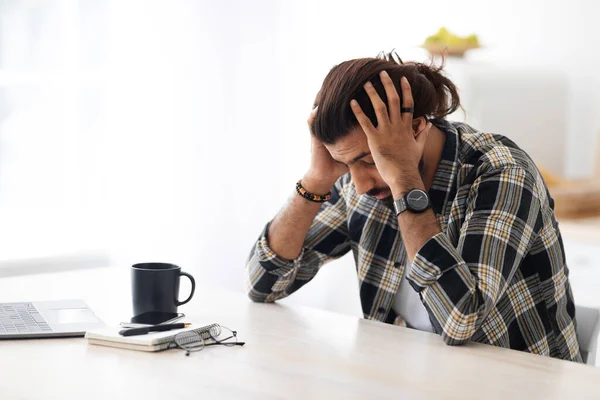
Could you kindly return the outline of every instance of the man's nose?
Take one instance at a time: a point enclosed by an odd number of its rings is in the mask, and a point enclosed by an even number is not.
[[[359,195],[363,195],[375,187],[375,182],[372,178],[367,175],[355,172],[351,172],[352,181],[355,186],[356,190]]]

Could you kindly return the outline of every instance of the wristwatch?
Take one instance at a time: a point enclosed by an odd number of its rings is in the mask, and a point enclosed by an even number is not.
[[[407,210],[416,213],[421,213],[431,206],[430,201],[428,194],[424,191],[420,189],[412,189],[402,197],[394,201],[394,208],[397,216]]]

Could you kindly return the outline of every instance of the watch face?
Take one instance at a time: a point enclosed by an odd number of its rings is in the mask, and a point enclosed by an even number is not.
[[[423,211],[428,208],[429,202],[427,193],[418,189],[416,189],[409,192],[406,198],[409,208],[417,212]]]

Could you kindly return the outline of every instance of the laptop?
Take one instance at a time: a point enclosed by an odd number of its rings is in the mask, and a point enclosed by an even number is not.
[[[55,301],[8,303],[0,303],[0,340],[7,339],[48,338],[55,337],[83,337],[88,330],[100,328],[106,326],[82,300],[61,300]]]

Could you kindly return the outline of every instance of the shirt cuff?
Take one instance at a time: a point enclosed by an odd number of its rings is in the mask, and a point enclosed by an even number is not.
[[[409,271],[407,277],[414,289],[419,292],[436,282],[443,273],[464,263],[460,254],[443,232],[440,232],[427,241],[417,253],[412,263]]]
[[[259,239],[256,244],[256,256],[259,263],[265,270],[272,274],[279,276],[284,276],[296,267],[297,261],[301,259],[304,253],[304,249],[303,247],[298,257],[293,260],[286,259],[280,256],[271,249],[268,243],[268,232],[270,224],[269,222],[265,227]]]

